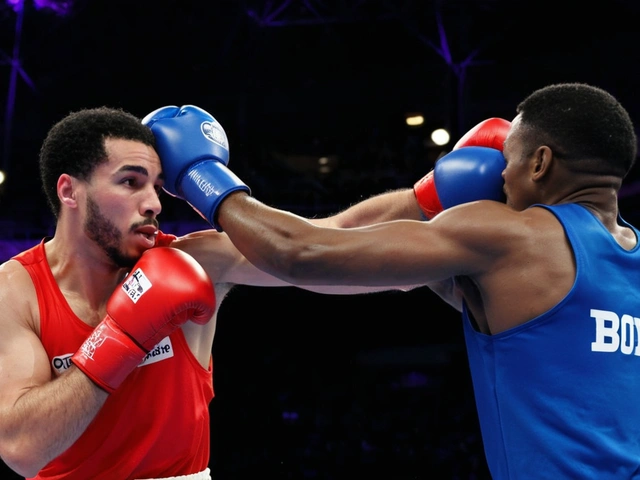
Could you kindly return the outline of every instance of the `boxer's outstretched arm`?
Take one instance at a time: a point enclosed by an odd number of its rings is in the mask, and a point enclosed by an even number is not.
[[[501,172],[504,167],[504,160],[500,151],[511,123],[502,119],[492,118],[478,124],[456,143],[453,151],[467,148],[482,150],[475,153],[453,153],[441,159],[435,169],[409,189],[386,193],[361,202],[338,214],[328,218],[311,220],[316,225],[346,228],[358,227],[396,219],[423,219],[432,218],[444,209],[463,202],[487,198],[503,198]],[[188,105],[183,107],[169,106],[158,109],[146,116],[142,123],[150,126],[155,136],[167,182],[164,188],[171,194],[187,200],[218,232],[223,230],[216,221],[217,209],[226,196],[237,190],[249,191],[248,187],[227,168],[229,157],[228,143],[223,129],[212,115],[198,107]],[[461,305],[460,297],[450,296],[457,291],[451,288],[452,282],[439,285],[430,285],[433,290],[458,309]],[[340,293],[358,293],[341,289]]]
[[[298,285],[320,284],[384,286],[422,284],[444,280],[459,275],[472,276],[490,270],[493,261],[507,245],[503,240],[509,236],[509,222],[504,220],[516,213],[504,204],[493,201],[479,201],[457,206],[439,214],[437,219],[427,222],[399,220],[361,228],[341,229],[319,227],[292,213],[272,208],[243,193],[233,193],[220,204],[219,222],[239,250],[256,266],[290,283]]]
[[[204,267],[210,277],[227,284],[275,287],[295,286],[261,270],[247,260],[236,248],[226,234],[213,230],[203,230],[182,236],[173,242],[172,246],[184,250],[198,260]],[[412,188],[391,191],[371,197],[356,204],[337,214],[325,218],[309,219],[311,224],[336,228],[353,228],[391,220],[406,219],[419,220],[423,217]],[[348,295],[370,293],[392,290],[407,291],[424,286],[428,287],[449,304],[459,311],[462,307],[462,296],[455,286],[453,279],[447,279],[442,281],[409,285],[378,286],[330,285],[302,285],[298,287],[317,293]]]
[[[416,193],[413,188],[405,188],[391,191],[373,196],[354,205],[339,213],[326,218],[308,220],[315,225],[336,228],[356,228],[394,220],[423,220],[424,216],[416,197]],[[423,286],[428,287],[443,300],[457,310],[462,312],[462,294],[457,288],[453,278],[418,285],[389,288],[406,291]],[[376,288],[374,287],[360,287],[364,288]]]
[[[403,219],[412,220],[422,220],[422,214],[414,192],[412,188],[407,188],[389,191],[363,200],[338,213],[325,218],[313,218],[308,220],[313,224],[325,227],[342,228],[350,228],[366,226],[387,221]]]
[[[227,235],[214,229],[208,229],[187,234],[178,238],[171,243],[172,247],[182,250],[194,257],[203,267],[210,277],[216,279],[217,284],[244,285],[270,287],[299,287],[316,293],[336,295],[349,295],[371,293],[392,290],[408,291],[423,285],[384,286],[380,287],[344,285],[293,285],[260,269],[250,262],[233,244]]]

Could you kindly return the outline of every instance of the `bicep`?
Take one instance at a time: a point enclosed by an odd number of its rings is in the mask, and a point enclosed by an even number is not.
[[[441,281],[457,275],[475,275],[489,268],[499,251],[491,244],[497,228],[479,209],[460,207],[442,213],[431,222],[397,221],[360,228],[344,230],[338,229],[317,231],[307,230],[308,236],[300,238],[297,247],[293,248],[295,258],[282,260],[288,265],[288,276],[297,281],[308,283],[319,280],[347,285],[387,286],[416,285]]]
[[[36,331],[33,309],[29,299],[37,306],[37,302],[30,279],[26,284],[23,279],[13,277],[10,281],[3,271],[0,275],[0,313],[0,371],[0,408],[4,409],[13,406],[19,397],[33,387],[45,384],[51,380],[52,373],[47,354]]]

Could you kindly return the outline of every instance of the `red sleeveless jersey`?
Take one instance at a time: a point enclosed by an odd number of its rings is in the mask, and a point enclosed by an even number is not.
[[[202,471],[208,466],[210,451],[210,423],[208,406],[214,396],[211,359],[208,369],[204,369],[190,351],[180,328],[158,344],[138,367],[109,398],[82,436],[66,451],[43,468],[34,479],[103,480],[168,477],[190,474]],[[39,303],[41,340],[50,360],[53,376],[60,376],[71,365],[70,359],[93,329],[78,318],[71,309],[56,283],[46,259],[43,240],[40,244],[14,257],[28,270],[35,287]],[[169,245],[175,236],[160,234],[156,245]]]

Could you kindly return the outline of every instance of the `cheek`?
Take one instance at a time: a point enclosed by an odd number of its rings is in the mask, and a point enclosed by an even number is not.
[[[124,199],[119,197],[116,195],[110,195],[105,192],[91,196],[90,200],[93,205],[93,210],[99,212],[100,216],[116,224],[120,224],[127,220],[131,215],[129,204]]]
[[[514,203],[518,201],[518,197],[519,189],[518,185],[516,172],[513,167],[507,166],[503,172],[504,186],[505,193],[507,197],[507,204],[514,207]]]
[[[513,182],[513,177],[514,177],[513,173],[513,169],[509,164],[502,173],[502,175],[505,185],[506,189],[507,187],[508,189]]]

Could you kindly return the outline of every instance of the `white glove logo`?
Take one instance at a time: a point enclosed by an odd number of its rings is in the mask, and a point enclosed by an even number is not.
[[[144,274],[142,270],[139,268],[131,274],[122,285],[122,288],[127,295],[133,302],[135,304],[144,293],[150,289],[152,285],[148,278]]]
[[[101,329],[95,329],[90,336],[81,346],[81,353],[86,359],[93,360],[94,355],[97,349],[104,344],[106,338],[102,334]]]
[[[204,136],[210,141],[217,144],[226,149],[228,149],[228,142],[226,134],[220,124],[216,122],[205,121],[201,125],[201,130]]]

